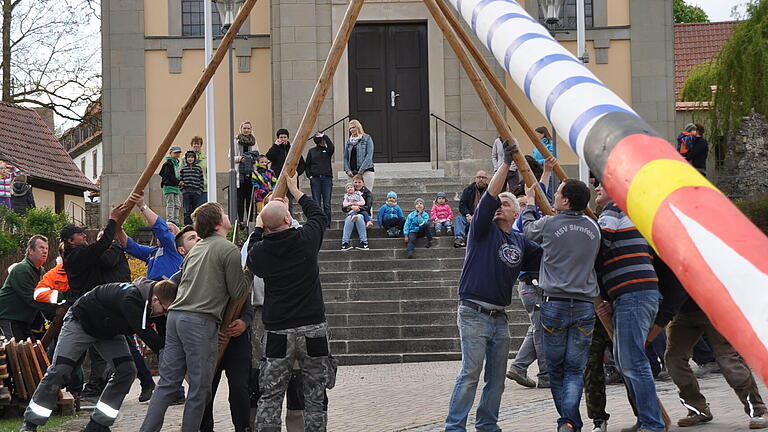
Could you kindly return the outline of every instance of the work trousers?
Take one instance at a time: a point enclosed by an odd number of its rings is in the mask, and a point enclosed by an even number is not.
[[[677,314],[667,328],[667,346],[665,354],[665,361],[668,372],[678,389],[681,402],[689,411],[698,414],[707,408],[706,399],[700,390],[698,381],[689,364],[694,346],[702,335],[706,336],[724,377],[743,404],[745,412],[751,417],[763,415],[767,410],[760,395],[754,378],[748,366],[725,338],[716,330],[703,312],[699,311]]]
[[[226,371],[229,394],[228,400],[232,423],[236,432],[245,432],[250,430],[249,418],[250,408],[249,378],[251,371],[251,352],[250,329],[248,328],[240,336],[231,338],[227,347],[222,357],[220,365],[213,378],[211,398],[205,410],[200,428],[201,432],[213,432],[214,428],[213,415],[213,403],[219,383],[221,379],[222,371]]]

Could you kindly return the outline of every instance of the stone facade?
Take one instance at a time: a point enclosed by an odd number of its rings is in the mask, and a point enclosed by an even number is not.
[[[737,133],[733,134],[728,141],[727,153],[721,170],[716,178],[716,185],[731,199],[754,197],[768,193],[768,119],[763,115],[755,113],[749,116],[744,117]],[[710,150],[710,161],[713,155]]]

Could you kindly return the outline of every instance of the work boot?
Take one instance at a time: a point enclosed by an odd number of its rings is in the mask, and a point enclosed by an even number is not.
[[[536,383],[526,375],[519,372],[513,368],[512,368],[507,371],[506,376],[507,378],[512,380],[525,387],[532,388],[536,388]]]
[[[541,378],[538,380],[537,387],[538,388],[549,388],[551,387],[549,379]]]
[[[138,399],[140,403],[145,402],[150,400],[152,395],[155,388],[155,384],[153,383],[152,385],[144,388],[142,388],[141,392]]]
[[[711,421],[713,418],[708,406],[699,414],[689,410],[689,413],[687,417],[678,420],[678,427],[689,427],[699,425]]]
[[[95,422],[92,418],[83,430],[83,432],[110,432],[110,428],[106,426],[104,426],[96,422]]]
[[[767,428],[768,426],[768,417],[766,417],[764,413],[763,415],[752,417],[749,422],[749,428],[752,429],[760,429]]]
[[[21,427],[19,432],[36,432],[38,427],[36,424],[26,421],[24,421]]]
[[[594,426],[591,432],[607,432],[608,430],[608,424],[607,420],[595,420],[594,422]]]

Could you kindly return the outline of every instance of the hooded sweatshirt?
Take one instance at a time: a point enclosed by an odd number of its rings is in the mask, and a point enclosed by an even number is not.
[[[15,182],[12,184],[11,199],[12,210],[20,214],[26,214],[28,209],[36,207],[32,191],[32,186],[26,183],[19,182]]]
[[[161,185],[163,194],[179,194],[180,192],[179,184],[180,180],[180,161],[170,156],[165,157],[165,162],[162,167],[159,174],[161,177]]]
[[[280,330],[321,323],[326,321],[324,303],[319,274],[318,254],[321,246],[326,223],[325,215],[318,205],[309,197],[305,195],[298,201],[308,221],[299,229],[291,228],[279,232],[264,234],[263,229],[256,226],[250,240],[247,264],[253,274],[264,280],[264,300],[262,317],[266,330]]]
[[[198,193],[202,192],[204,183],[203,172],[202,168],[197,164],[197,154],[193,151],[187,151],[184,157],[185,166],[180,169],[180,180],[185,184],[181,189],[186,193]],[[195,161],[191,164],[187,163],[187,157],[191,155],[195,157]]]
[[[150,327],[152,291],[155,283],[139,277],[134,283],[114,283],[99,285],[76,301],[72,307],[72,313],[78,320],[87,334],[99,339],[111,339],[118,335],[126,335],[137,334],[155,353],[159,353],[164,344],[163,339]]]

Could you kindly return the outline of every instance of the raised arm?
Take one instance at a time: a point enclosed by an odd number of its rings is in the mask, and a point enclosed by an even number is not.
[[[156,222],[159,216],[155,213],[152,209],[145,205],[144,198],[144,192],[143,191],[136,193],[132,193],[128,200],[134,202],[136,207],[141,213],[145,220],[148,225],[153,226]]]
[[[519,152],[517,142],[512,143],[502,142],[503,148],[503,160],[494,174],[488,185],[486,193],[495,198],[503,191],[510,165],[513,163],[512,158],[512,154]]]

